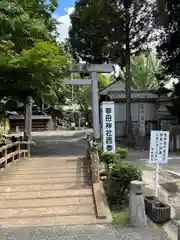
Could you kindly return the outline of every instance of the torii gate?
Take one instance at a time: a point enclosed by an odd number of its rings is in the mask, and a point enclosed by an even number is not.
[[[91,80],[77,79],[65,79],[61,82],[64,84],[75,85],[92,85],[92,107],[93,127],[93,133],[94,139],[99,140],[100,140],[100,131],[99,110],[99,99],[98,78],[98,73],[111,73],[114,69],[112,64],[89,64],[79,63],[81,64],[76,64],[68,71],[73,72],[82,72],[87,73],[87,72],[91,73],[92,77],[92,79]],[[26,112],[26,122],[25,131],[27,135],[29,140],[33,139],[32,138],[31,134],[32,130],[32,111],[33,101],[31,97],[28,97],[28,104]]]
[[[100,140],[100,129],[99,110],[99,97],[98,78],[98,73],[111,73],[113,70],[113,65],[111,64],[87,64],[82,63],[78,64],[75,64],[70,70],[70,72],[82,72],[87,73],[87,72],[91,73],[92,77],[92,79],[91,80],[77,79],[65,79],[63,80],[63,84],[74,85],[91,85],[92,87],[92,108],[93,128],[93,133],[94,139],[99,140]]]

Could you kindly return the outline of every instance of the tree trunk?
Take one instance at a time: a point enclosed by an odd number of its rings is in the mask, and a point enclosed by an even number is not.
[[[126,100],[126,128],[127,132],[126,133],[128,137],[132,137],[133,133],[132,123],[131,110],[131,86],[132,82],[131,75],[130,56],[131,56],[130,49],[129,29],[129,13],[127,8],[126,10],[126,46],[125,55],[126,59],[125,74],[125,82]]]

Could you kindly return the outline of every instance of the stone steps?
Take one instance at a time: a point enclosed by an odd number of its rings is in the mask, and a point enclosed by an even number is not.
[[[96,219],[94,215],[93,214],[91,215],[85,216],[80,215],[72,216],[68,216],[44,217],[28,218],[24,218],[4,219],[0,219],[0,224],[1,228],[9,228],[14,227],[12,228],[21,227],[26,227],[51,226],[57,226],[72,225],[76,224],[76,226],[82,224],[82,225],[87,224],[89,225],[97,223],[97,224],[106,223],[103,219],[101,220]],[[66,238],[65,236],[64,240]]]
[[[32,166],[34,167],[28,166],[23,166],[25,167],[19,166],[18,171],[18,172],[22,172],[26,171],[26,172],[30,171],[30,172],[32,171],[33,172],[38,170],[39,168],[39,171],[60,171],[58,170],[62,171],[66,170],[70,171],[71,170],[75,171],[76,170],[81,169],[82,172],[82,169],[86,169],[89,167],[87,166],[81,165],[79,166],[74,164],[72,165],[73,164],[69,165],[71,164],[64,165],[58,164],[60,165],[50,166]]]
[[[90,181],[89,177],[85,176],[87,177],[71,177],[65,178],[61,177],[57,178],[53,178],[47,179],[48,178],[34,179],[24,179],[18,180],[12,179],[8,180],[4,179],[0,180],[0,187],[3,186],[20,185],[38,184],[48,184],[67,183],[77,183],[75,184],[84,183],[89,183]]]
[[[21,160],[9,166],[5,171],[1,173],[0,180],[0,228],[12,227],[35,226],[67,225],[76,223],[77,224],[89,224],[97,222],[91,183],[87,163],[74,157],[73,159],[69,158],[56,158],[55,160],[49,161],[45,158],[29,160]]]
[[[13,199],[15,200],[9,199],[0,199],[0,211],[1,213],[1,209],[20,208],[33,208],[57,206],[65,208],[66,207],[70,205],[70,206],[74,206],[78,207],[78,205],[93,205],[94,203],[94,201],[92,197],[90,196],[74,196],[72,197],[65,197],[61,198],[57,197],[51,198],[46,198],[28,199]]]
[[[36,174],[18,174],[18,171],[16,175],[6,174],[8,175],[3,176],[4,181],[5,180],[9,180],[13,179],[15,180],[24,179],[22,180],[26,179],[30,179],[35,178],[33,179],[55,178],[69,178],[73,177],[71,178],[87,177],[88,175],[88,173],[86,172],[81,171],[81,172],[68,173],[64,172],[58,173],[52,173]]]
[[[79,215],[94,216],[95,211],[94,206],[93,204],[89,205],[83,205],[73,206],[69,205],[68,207],[61,207],[57,206],[43,207],[36,208],[36,207],[29,209],[31,208],[15,208],[1,209],[0,212],[0,219],[19,218],[29,218],[44,217],[70,216],[75,216]]]
[[[36,175],[39,174],[37,175],[46,174],[59,174],[64,173],[71,174],[84,172],[88,173],[90,171],[86,168],[68,168],[70,169],[64,168],[57,168],[57,167],[54,169],[44,169],[46,170],[40,169],[19,169],[15,172],[10,170],[7,172],[5,176],[10,176],[14,175],[12,176],[21,175],[26,175],[26,177],[28,172],[28,175],[34,175],[32,174]]]
[[[81,189],[73,189],[65,190],[47,191],[36,191],[18,192],[10,192],[2,193],[0,194],[0,198],[4,200],[7,199],[23,199],[44,198],[48,198],[50,199],[56,197],[62,198],[65,197],[88,196],[92,196],[92,189],[90,188],[83,189],[85,188]]]
[[[67,189],[79,189],[79,190],[83,188],[89,188],[90,185],[88,184],[83,184],[85,183],[80,184],[72,183],[58,183],[60,184],[55,183],[55,184],[50,183],[48,184],[38,184],[20,185],[11,185],[13,186],[8,185],[4,186],[0,186],[0,196],[1,194],[1,193],[14,192],[32,191],[53,191]]]

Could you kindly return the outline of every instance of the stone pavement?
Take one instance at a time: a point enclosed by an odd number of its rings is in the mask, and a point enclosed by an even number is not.
[[[165,234],[162,230],[153,230],[150,228],[142,228],[144,229],[125,227],[121,226],[101,225],[75,225],[73,226],[64,226],[42,227],[38,227],[34,228],[30,227],[26,228],[20,228],[4,229],[0,230],[0,240],[83,240],[87,239],[92,240],[169,240]]]

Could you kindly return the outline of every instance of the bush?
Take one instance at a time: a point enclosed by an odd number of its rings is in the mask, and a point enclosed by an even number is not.
[[[127,159],[128,155],[128,149],[126,148],[118,148],[116,152],[116,153],[120,155],[121,159]]]
[[[112,165],[120,161],[121,161],[121,156],[118,154],[110,152],[99,152],[99,157],[101,162],[103,162],[106,166],[108,172],[109,170],[110,165]]]
[[[118,204],[123,205],[128,202],[129,190],[130,182],[133,180],[142,180],[142,174],[140,170],[136,167],[136,165],[125,162],[116,162],[110,172],[106,183],[106,191],[108,199],[111,205],[112,204]]]
[[[100,160],[106,164],[108,166],[111,164],[113,164],[115,159],[116,154],[111,152],[103,152],[100,157]]]

